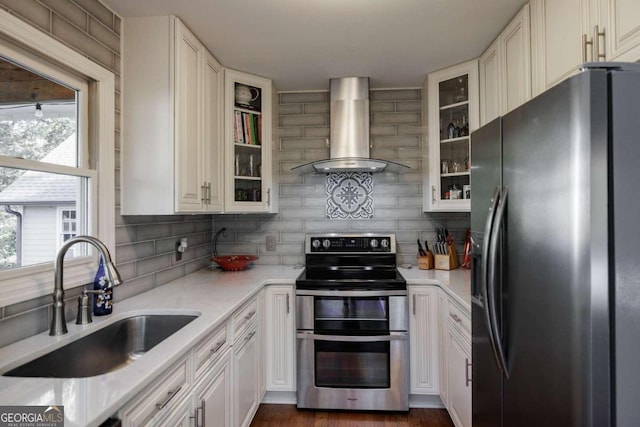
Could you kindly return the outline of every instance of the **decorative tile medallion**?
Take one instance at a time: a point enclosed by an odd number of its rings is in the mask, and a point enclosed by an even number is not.
[[[327,218],[332,219],[368,219],[373,218],[373,179],[371,173],[363,172],[344,172],[340,173],[329,173],[327,176]]]

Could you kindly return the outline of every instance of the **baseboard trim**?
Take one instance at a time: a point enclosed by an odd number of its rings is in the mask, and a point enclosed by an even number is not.
[[[409,408],[424,408],[441,409],[446,408],[438,395],[423,395],[409,394]]]
[[[262,403],[269,404],[297,404],[297,395],[295,391],[267,391],[262,399]]]

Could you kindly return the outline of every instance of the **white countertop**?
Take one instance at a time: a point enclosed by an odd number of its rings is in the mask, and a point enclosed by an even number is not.
[[[470,290],[471,270],[459,268],[451,271],[435,270],[419,270],[415,265],[411,269],[407,269],[400,267],[398,269],[401,274],[406,280],[408,285],[438,285],[470,312],[471,310],[471,294]]]
[[[106,325],[127,317],[143,314],[199,314],[199,317],[146,353],[141,360],[113,372],[95,377],[75,379],[0,377],[0,405],[64,405],[66,427],[85,426],[97,426],[123,406],[146,386],[181,357],[200,340],[212,332],[248,299],[267,284],[295,284],[295,280],[302,270],[287,266],[255,266],[243,272],[228,272],[201,270],[162,286],[114,304],[114,314],[103,317],[94,317],[94,322],[88,325],[77,325],[73,322],[68,324],[69,333],[60,337],[51,337],[45,332],[0,349],[1,373],[6,371],[80,338]],[[470,307],[469,271],[459,269],[450,272],[414,269],[399,269],[409,285],[431,284],[440,286],[465,307]]]

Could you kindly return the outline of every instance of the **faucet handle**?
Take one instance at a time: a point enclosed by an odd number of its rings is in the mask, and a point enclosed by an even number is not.
[[[92,322],[92,317],[91,315],[92,307],[90,299],[89,294],[105,294],[105,290],[90,290],[84,289],[81,294],[78,298],[78,307],[76,323],[82,325],[87,324]]]

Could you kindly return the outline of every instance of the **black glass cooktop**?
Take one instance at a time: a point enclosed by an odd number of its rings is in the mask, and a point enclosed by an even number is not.
[[[351,289],[387,289],[391,290],[406,289],[406,281],[395,267],[384,267],[368,268],[343,266],[335,267],[309,267],[297,278],[296,283],[297,288],[302,289],[340,289],[344,290]]]

